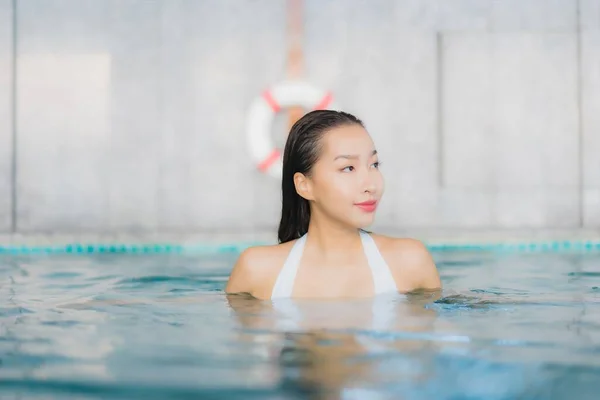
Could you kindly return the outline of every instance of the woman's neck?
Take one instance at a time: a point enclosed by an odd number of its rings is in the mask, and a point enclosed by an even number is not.
[[[345,254],[361,245],[359,230],[353,227],[345,226],[326,217],[313,214],[308,228],[307,241],[309,241],[321,254],[334,257],[341,254]]]

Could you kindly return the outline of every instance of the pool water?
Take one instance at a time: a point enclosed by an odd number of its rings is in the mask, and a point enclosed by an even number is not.
[[[261,301],[241,296],[227,296],[222,292],[236,255],[98,255],[0,256],[0,395],[1,399],[177,399],[181,398],[266,399],[596,399],[600,390],[600,253],[569,253],[507,254],[476,252],[435,252],[434,256],[445,287],[444,292],[386,296],[370,300],[279,302]]]

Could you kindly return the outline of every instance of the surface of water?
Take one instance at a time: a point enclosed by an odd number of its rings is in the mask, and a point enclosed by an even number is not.
[[[241,296],[224,296],[223,289],[236,255],[191,257],[182,255],[162,256],[124,255],[0,257],[0,399],[125,399],[150,398],[299,399],[307,398],[444,399],[597,399],[600,392],[600,254],[503,254],[442,252],[434,254],[444,285],[443,293],[384,296],[371,300],[321,301],[261,301]]]

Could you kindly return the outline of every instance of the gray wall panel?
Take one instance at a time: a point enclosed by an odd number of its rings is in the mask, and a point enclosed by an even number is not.
[[[503,0],[499,1],[463,0],[431,0],[427,1],[419,0],[389,0],[375,3],[380,4],[391,5],[395,20],[406,29],[413,29],[429,31],[483,32],[532,31],[551,31],[574,30],[577,23],[577,6],[575,0]],[[354,1],[354,9],[366,8],[372,2],[364,2]],[[582,0],[588,8],[594,8],[593,0]]]
[[[499,190],[496,215],[498,225],[513,227],[529,226],[540,227],[573,227],[578,225],[580,212],[578,198],[579,182],[577,74],[577,45],[575,33],[522,33],[518,35],[498,35],[495,40],[494,79],[497,83],[493,98],[494,103],[493,125],[496,133],[495,150],[495,162],[496,180]]]
[[[107,18],[106,3],[90,1],[73,2],[65,1],[52,2],[24,0],[18,2],[18,72],[17,76],[18,176],[18,228],[23,231],[83,230],[106,228],[108,199],[107,172],[111,165],[109,133],[110,85],[113,72],[111,55],[104,39],[109,26]]]
[[[584,172],[583,183],[584,225],[590,227],[600,227],[600,103],[600,30],[583,32],[582,39],[582,122],[583,158],[582,163]]]
[[[487,2],[492,4],[492,9],[491,28],[495,31],[557,31],[574,30],[577,25],[577,9],[576,0],[503,0]]]
[[[254,212],[255,197],[262,202],[265,191],[260,189],[260,181],[273,188],[273,182],[255,171],[245,146],[244,123],[247,104],[282,70],[282,7],[274,8],[266,1],[241,6],[236,2],[207,3],[130,1],[117,2],[57,2],[42,15],[36,9],[45,5],[37,1],[24,1],[20,11],[21,57],[19,81],[22,146],[19,159],[21,170],[19,216],[23,230],[81,229],[129,231],[163,229],[234,229],[272,221],[272,208],[262,208],[265,218]],[[259,18],[246,18],[256,11]]]
[[[529,226],[575,226],[578,222],[578,136],[576,36],[572,33],[546,33],[508,32],[485,35],[480,33],[448,34],[444,36],[443,61],[443,152],[445,184],[451,188],[478,189],[489,194],[496,194],[496,201],[492,201],[495,216],[488,224],[510,227]]]
[[[583,30],[596,30],[600,29],[600,1],[596,0],[578,0],[579,2],[580,23]]]
[[[493,42],[494,50],[494,73],[495,89],[493,95],[494,106],[491,110],[495,133],[497,183],[501,187],[541,187],[553,186],[575,188],[578,182],[578,138],[576,35],[571,33],[496,35]]]
[[[493,127],[493,95],[495,85],[493,77],[493,50],[491,36],[479,33],[447,33],[442,37],[440,53],[442,58],[441,106],[442,120],[441,133],[443,137],[442,158],[442,185],[449,188],[480,189],[492,189],[496,186],[494,165],[490,158],[493,158],[495,133]]]
[[[12,171],[11,167],[12,161],[12,43],[12,2],[9,0],[0,0],[0,232],[10,230],[11,226],[12,200]]]
[[[187,133],[186,148],[180,146],[180,151],[187,153],[190,168],[187,186],[191,212],[190,219],[199,229],[220,230],[233,230],[264,226],[273,227],[278,223],[280,208],[280,183],[257,170],[246,145],[245,123],[250,102],[267,88],[283,78],[283,63],[285,59],[285,11],[283,2],[275,5],[267,0],[248,3],[234,1],[193,3],[195,7],[186,9],[185,26],[189,29],[191,65],[190,89],[194,98],[190,129]],[[285,132],[273,128],[271,133],[276,143],[285,140]],[[193,4],[185,1],[186,6]]]
[[[108,38],[111,57],[111,78],[109,128],[110,147],[108,156],[110,160],[107,171],[108,217],[110,229],[123,230],[135,230],[156,229],[158,225],[158,212],[160,149],[162,136],[163,106],[164,102],[163,79],[172,62],[161,53],[164,46],[163,37],[165,27],[162,23],[161,1],[127,0],[111,7],[110,29]]]

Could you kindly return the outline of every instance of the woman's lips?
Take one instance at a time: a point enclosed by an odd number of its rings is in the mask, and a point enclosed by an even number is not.
[[[355,205],[362,209],[364,211],[368,212],[372,212],[376,209],[377,203],[377,201],[373,200],[369,201],[367,201],[359,203],[355,203]]]

